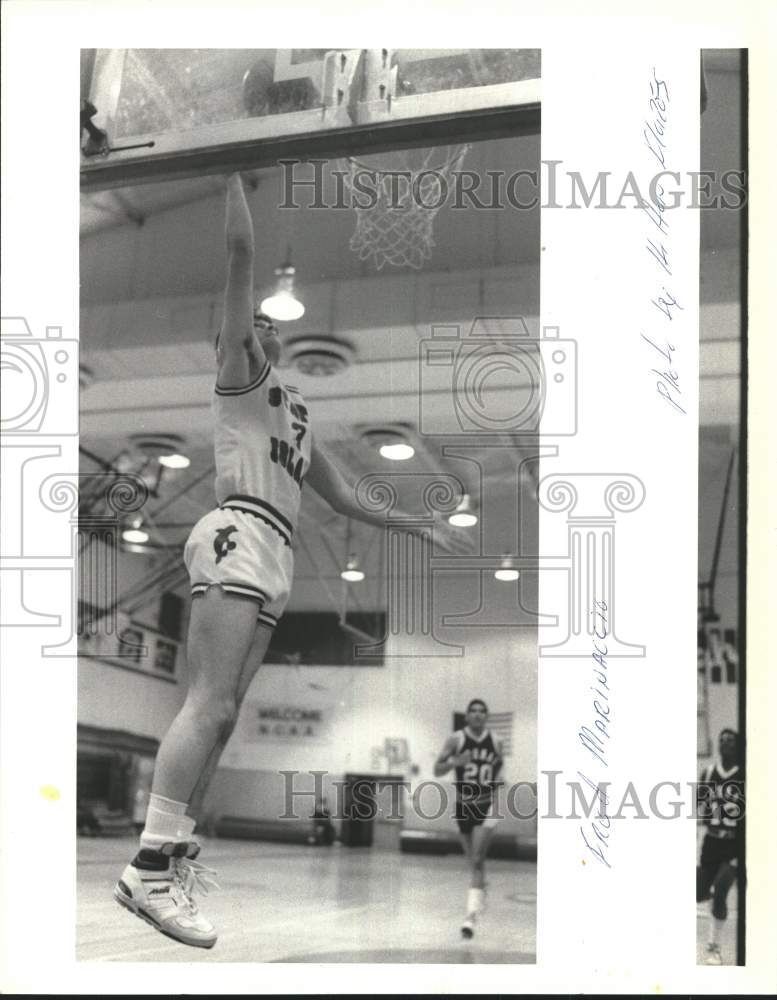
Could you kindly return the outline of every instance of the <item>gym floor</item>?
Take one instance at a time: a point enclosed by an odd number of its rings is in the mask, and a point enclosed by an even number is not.
[[[82,961],[165,962],[349,962],[530,964],[535,962],[536,863],[490,859],[487,864],[487,908],[471,941],[462,940],[459,928],[464,915],[468,879],[463,857],[407,854],[375,848],[311,847],[240,840],[204,839],[200,861],[215,869],[221,888],[200,899],[202,907],[219,931],[219,943],[210,951],[185,947],[166,938],[112,901],[112,887],[136,849],[135,839],[78,838],[77,960]]]

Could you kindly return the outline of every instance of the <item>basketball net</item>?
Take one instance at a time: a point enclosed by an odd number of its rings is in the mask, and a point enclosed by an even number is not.
[[[387,263],[397,267],[408,266],[419,269],[432,257],[434,220],[439,210],[448,200],[451,190],[449,178],[453,171],[459,169],[469,149],[469,145],[457,145],[452,147],[384,154],[361,159],[349,158],[345,161],[344,182],[349,191],[352,205],[356,213],[356,229],[350,240],[350,248],[362,260],[373,259],[378,271]]]

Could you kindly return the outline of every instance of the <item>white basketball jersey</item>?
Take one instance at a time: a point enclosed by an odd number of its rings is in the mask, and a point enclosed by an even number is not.
[[[213,401],[215,423],[216,497],[220,506],[236,505],[266,522],[289,544],[298,519],[302,483],[310,463],[311,441],[308,412],[303,399],[295,387],[283,384],[270,364],[266,362],[258,378],[246,387],[234,389],[216,386]]]

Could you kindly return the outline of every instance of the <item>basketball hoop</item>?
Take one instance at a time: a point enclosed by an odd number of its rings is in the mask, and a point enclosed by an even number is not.
[[[348,158],[345,164],[344,179],[356,216],[356,229],[350,240],[350,248],[362,260],[374,259],[376,269],[380,271],[386,262],[396,267],[409,266],[419,270],[432,255],[434,218],[450,195],[449,177],[453,171],[459,169],[469,149],[469,144],[449,147],[393,153],[361,159]]]

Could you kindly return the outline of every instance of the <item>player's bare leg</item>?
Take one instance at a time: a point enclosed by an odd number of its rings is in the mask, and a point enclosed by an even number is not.
[[[484,824],[476,827],[469,833],[460,833],[460,837],[470,869],[470,884],[467,895],[466,915],[461,927],[462,936],[468,939],[474,937],[475,925],[479,914],[483,911],[485,903],[485,883],[484,866],[489,844],[494,830],[493,826]]]
[[[193,599],[187,645],[187,656],[190,678],[187,698],[160,745],[151,793],[188,804],[198,781],[225,730],[233,725],[237,714],[237,687],[256,631],[256,603],[224,592],[214,585],[203,595]]]
[[[482,825],[475,827],[471,834],[469,859],[471,867],[471,880],[467,898],[467,914],[461,928],[463,936],[471,938],[474,934],[474,929],[476,921],[485,908],[485,862],[489,845],[496,826],[487,822]]]
[[[470,888],[468,889],[466,914],[460,928],[462,936],[466,939],[470,939],[474,936],[475,924],[477,914],[473,904],[474,902],[472,882],[470,882]],[[467,833],[460,833],[460,838],[472,879],[473,835],[471,831]]]
[[[214,946],[217,937],[214,927],[203,917],[192,897],[195,890],[204,891],[214,884],[212,871],[194,861],[200,848],[192,839],[195,821],[185,814],[201,776],[209,767],[226,732],[233,728],[238,708],[237,692],[256,629],[256,603],[223,593],[219,587],[213,587],[193,601],[187,645],[190,682],[186,700],[160,746],[146,821],[138,854],[125,870],[114,890],[115,900],[159,931],[185,944],[208,948]]]
[[[712,884],[712,898],[710,916],[710,932],[709,941],[705,950],[705,964],[720,965],[723,961],[721,950],[721,939],[728,915],[727,898],[730,889],[736,878],[736,869],[730,862],[720,866]]]
[[[467,833],[459,832],[459,837],[465,857],[469,863],[471,859],[472,851],[472,834],[471,831]]]
[[[272,629],[260,623],[256,627],[250,650],[241,672],[236,691],[236,713],[230,726],[226,726],[220,731],[218,741],[205,767],[200,775],[188,804],[187,814],[196,821],[202,821],[202,806],[208,788],[218,766],[221,755],[235,727],[241,706],[250,685],[262,664],[272,637]]]
[[[487,821],[474,829],[472,837],[472,887],[485,892],[485,862],[492,837],[496,828],[495,824],[491,824]]]

